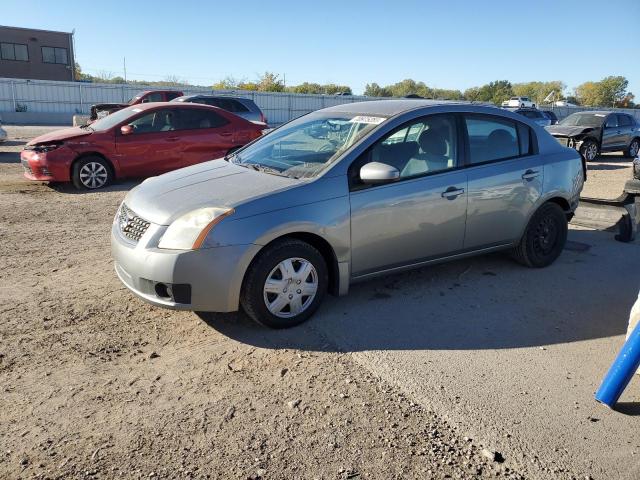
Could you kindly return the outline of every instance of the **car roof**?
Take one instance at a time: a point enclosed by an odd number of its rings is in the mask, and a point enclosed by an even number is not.
[[[217,107],[205,104],[191,103],[175,102],[172,101],[168,102],[150,102],[134,105],[127,108],[138,109],[142,111],[149,110],[160,107],[183,108],[213,108],[218,110],[223,111]]]
[[[587,111],[582,111],[574,112],[572,113],[588,114],[592,114],[607,115],[613,113],[624,113],[622,112],[618,112],[599,110],[585,110]]]
[[[380,100],[359,102],[347,103],[325,108],[321,111],[329,112],[356,113],[370,115],[393,116],[412,110],[420,108],[429,107],[453,105],[472,105],[468,102],[445,102],[436,100],[420,99],[390,99],[388,100]]]
[[[176,98],[213,98],[218,99],[222,98],[222,99],[245,100],[251,100],[244,97],[240,97],[228,95],[205,94],[192,94],[190,95],[184,95]]]

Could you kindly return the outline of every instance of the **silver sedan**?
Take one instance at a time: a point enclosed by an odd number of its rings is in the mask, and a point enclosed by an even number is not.
[[[562,146],[542,128],[521,115],[494,108],[473,105],[410,100],[387,100],[346,104],[317,111],[290,122],[227,157],[148,179],[128,193],[116,216],[112,227],[112,252],[118,277],[136,295],[157,306],[198,311],[230,312],[241,308],[252,318],[265,325],[278,328],[293,326],[309,318],[318,308],[327,292],[344,296],[352,283],[379,275],[497,250],[509,250],[517,261],[529,267],[547,267],[561,254],[567,235],[567,223],[576,208],[584,180],[583,163],[577,151]]]

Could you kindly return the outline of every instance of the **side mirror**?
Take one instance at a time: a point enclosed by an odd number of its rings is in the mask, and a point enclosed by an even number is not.
[[[122,135],[129,135],[133,133],[134,131],[133,127],[130,125],[124,125],[120,127],[120,131]]]
[[[361,167],[360,172],[360,178],[363,183],[368,184],[379,184],[391,182],[398,180],[400,177],[400,173],[397,168],[380,162],[370,162]]]

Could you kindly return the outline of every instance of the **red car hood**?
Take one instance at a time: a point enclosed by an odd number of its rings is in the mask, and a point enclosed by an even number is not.
[[[74,127],[54,131],[37,137],[28,142],[27,146],[46,143],[57,142],[88,135],[92,133],[90,130],[83,129],[79,127]]]

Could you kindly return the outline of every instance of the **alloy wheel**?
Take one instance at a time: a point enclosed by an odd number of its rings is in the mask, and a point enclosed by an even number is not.
[[[591,161],[595,159],[597,155],[597,147],[595,143],[590,143],[587,147],[585,152],[585,156],[588,161]]]
[[[318,290],[318,273],[312,263],[302,258],[289,258],[279,263],[268,275],[263,288],[264,301],[269,311],[274,315],[280,318],[289,318],[294,317],[305,311],[312,303]]]
[[[94,189],[102,187],[106,184],[108,177],[108,173],[105,166],[98,162],[89,162],[82,166],[79,172],[80,181],[87,189]]]
[[[634,140],[631,144],[629,148],[629,153],[631,158],[632,157],[633,158],[637,156],[640,149],[640,143],[638,140]]]

